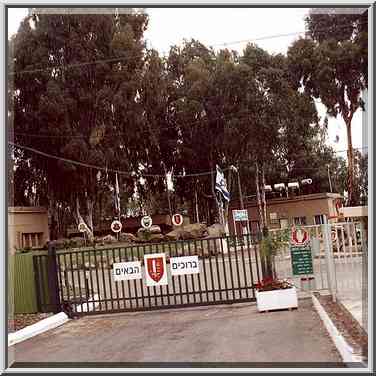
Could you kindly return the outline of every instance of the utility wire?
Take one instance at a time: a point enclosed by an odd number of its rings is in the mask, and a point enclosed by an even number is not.
[[[27,150],[34,153],[50,158],[58,160],[71,164],[98,170],[102,170],[102,171],[118,173],[119,174],[131,176],[138,175],[141,177],[161,177],[165,178],[167,175],[159,174],[150,174],[139,172],[139,173],[123,171],[122,170],[112,169],[82,162],[53,155],[46,153],[36,149],[21,145],[8,141],[8,144],[20,149]],[[178,178],[192,177],[199,176],[204,176],[213,174],[216,171],[209,171],[207,172],[198,173],[182,174],[171,174],[171,176]],[[231,168],[224,168],[223,171],[229,170]]]
[[[63,69],[80,67],[97,64],[122,61],[123,60],[129,59],[129,57],[122,56],[120,57],[114,57],[106,59],[97,60],[84,62],[61,65],[30,70],[24,70],[17,72],[13,71],[7,73],[10,75],[16,75],[41,72],[51,70],[65,68]],[[262,40],[273,39],[280,37],[292,36],[306,33],[306,31],[298,31],[300,32],[295,32],[283,34],[278,34],[256,38],[247,39],[238,41],[233,41],[210,45],[212,47],[226,46],[243,43],[249,42],[253,42]],[[336,30],[340,29],[349,28],[354,28],[354,25],[344,25],[342,26],[336,26]],[[332,30],[332,28],[324,28],[319,30],[315,30],[316,33],[325,31]],[[368,24],[365,22],[361,22],[357,25]],[[161,55],[165,57],[167,55]]]

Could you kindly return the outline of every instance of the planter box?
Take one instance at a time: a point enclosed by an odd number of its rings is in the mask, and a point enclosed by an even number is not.
[[[260,292],[256,291],[257,307],[259,311],[266,311],[279,309],[296,308],[298,307],[298,302],[296,288],[292,286],[292,288]]]

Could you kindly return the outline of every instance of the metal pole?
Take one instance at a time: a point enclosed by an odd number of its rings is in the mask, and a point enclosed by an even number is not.
[[[333,192],[332,190],[332,186],[330,174],[329,165],[327,165],[328,177],[330,189],[331,194]]]

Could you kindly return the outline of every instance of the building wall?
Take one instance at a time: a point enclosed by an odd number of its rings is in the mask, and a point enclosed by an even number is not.
[[[289,225],[294,224],[294,217],[305,217],[306,221],[305,225],[315,225],[314,217],[318,215],[325,215],[327,219],[330,216],[336,215],[336,211],[335,202],[342,197],[338,194],[333,194],[326,193],[322,194],[315,194],[285,198],[267,200],[267,208],[268,228],[281,228],[281,220],[287,220]],[[259,222],[259,218],[257,205],[255,201],[245,202],[245,207],[248,211],[249,225],[252,232],[256,231],[257,222]],[[234,226],[232,214],[232,209],[239,209],[239,206],[236,202],[234,205],[230,205],[229,224],[230,233],[234,235]],[[241,224],[237,222],[237,234],[241,234]],[[274,221],[270,214],[274,213],[276,218]]]
[[[10,252],[14,253],[17,248],[24,248],[28,246],[32,248],[42,247],[49,239],[48,214],[47,209],[40,207],[8,207],[8,243]]]

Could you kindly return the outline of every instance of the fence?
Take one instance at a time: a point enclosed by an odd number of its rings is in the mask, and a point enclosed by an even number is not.
[[[127,247],[115,247],[98,249],[51,251],[49,255],[35,256],[37,266],[46,257],[55,262],[58,277],[55,282],[49,281],[50,292],[58,289],[60,303],[77,314],[90,313],[100,313],[156,309],[243,302],[255,300],[255,285],[261,278],[260,259],[258,253],[258,239],[251,235],[244,235],[238,242],[229,237],[179,241],[164,243],[135,245]],[[145,283],[145,270],[144,255],[163,254],[166,258],[166,269],[167,285],[148,287]],[[121,262],[140,262],[142,277],[130,280],[115,281],[113,265]],[[172,270],[171,258],[193,256],[198,260],[198,273],[175,275]]]
[[[333,290],[335,294],[343,295],[357,291],[361,294],[363,282],[363,269],[364,255],[362,241],[362,231],[360,222],[345,222],[325,225],[303,226],[310,234],[312,241],[312,250],[314,277],[311,284],[305,287],[311,290]],[[289,278],[298,286],[302,286],[301,277],[293,277],[292,272],[291,260],[288,243],[276,257],[276,269],[277,275],[281,278]],[[275,230],[270,233],[276,233]],[[326,238],[326,231],[328,235]]]

